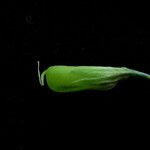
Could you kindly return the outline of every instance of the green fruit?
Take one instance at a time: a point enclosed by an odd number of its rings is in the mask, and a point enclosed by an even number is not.
[[[150,75],[142,72],[126,68],[126,67],[110,67],[90,66],[52,66],[47,69],[40,75],[39,66],[39,60],[38,62],[38,71],[39,81],[42,86],[44,86],[44,78],[46,75],[46,81],[49,88],[56,92],[72,92],[86,90],[100,90],[104,91],[105,90],[109,90],[116,86],[117,83],[121,80],[126,79],[133,76],[138,76],[150,79]]]

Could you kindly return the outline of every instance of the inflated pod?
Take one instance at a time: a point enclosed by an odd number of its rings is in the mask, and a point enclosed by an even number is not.
[[[56,92],[72,92],[86,90],[109,90],[116,86],[117,82],[121,80],[134,76],[144,77],[145,78],[150,79],[150,75],[142,72],[131,69],[124,67],[110,67],[90,66],[65,66],[61,65],[57,66],[52,66],[47,69],[40,75],[39,66],[39,60],[38,62],[38,75],[41,86],[44,86],[44,78],[46,75],[46,80],[48,87],[52,90]]]

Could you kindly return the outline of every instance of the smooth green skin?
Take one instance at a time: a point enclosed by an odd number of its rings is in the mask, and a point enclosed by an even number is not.
[[[120,80],[130,78],[128,77],[135,76],[139,76],[144,77],[150,79],[150,75],[137,71],[123,67],[119,68],[115,67],[106,67],[88,66],[52,66],[43,72],[39,80],[42,86],[44,86],[44,78],[46,75],[46,81],[49,88],[56,92],[72,92],[86,90],[103,90],[101,91],[109,90],[116,86],[116,85]]]

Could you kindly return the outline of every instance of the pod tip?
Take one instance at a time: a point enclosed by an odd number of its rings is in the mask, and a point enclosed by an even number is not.
[[[44,80],[45,70],[41,75],[40,72],[40,61],[37,61],[38,67],[38,74],[39,82],[41,86],[44,86]]]

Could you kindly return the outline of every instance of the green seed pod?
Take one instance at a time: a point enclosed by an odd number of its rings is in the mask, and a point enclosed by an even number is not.
[[[116,86],[117,82],[121,80],[126,79],[133,76],[138,76],[150,79],[150,75],[142,72],[126,68],[126,67],[109,67],[89,66],[52,66],[47,69],[40,75],[39,66],[39,60],[38,63],[38,75],[41,86],[44,86],[44,78],[46,75],[46,81],[47,83],[49,88],[56,92],[72,92],[86,90],[109,90]]]

